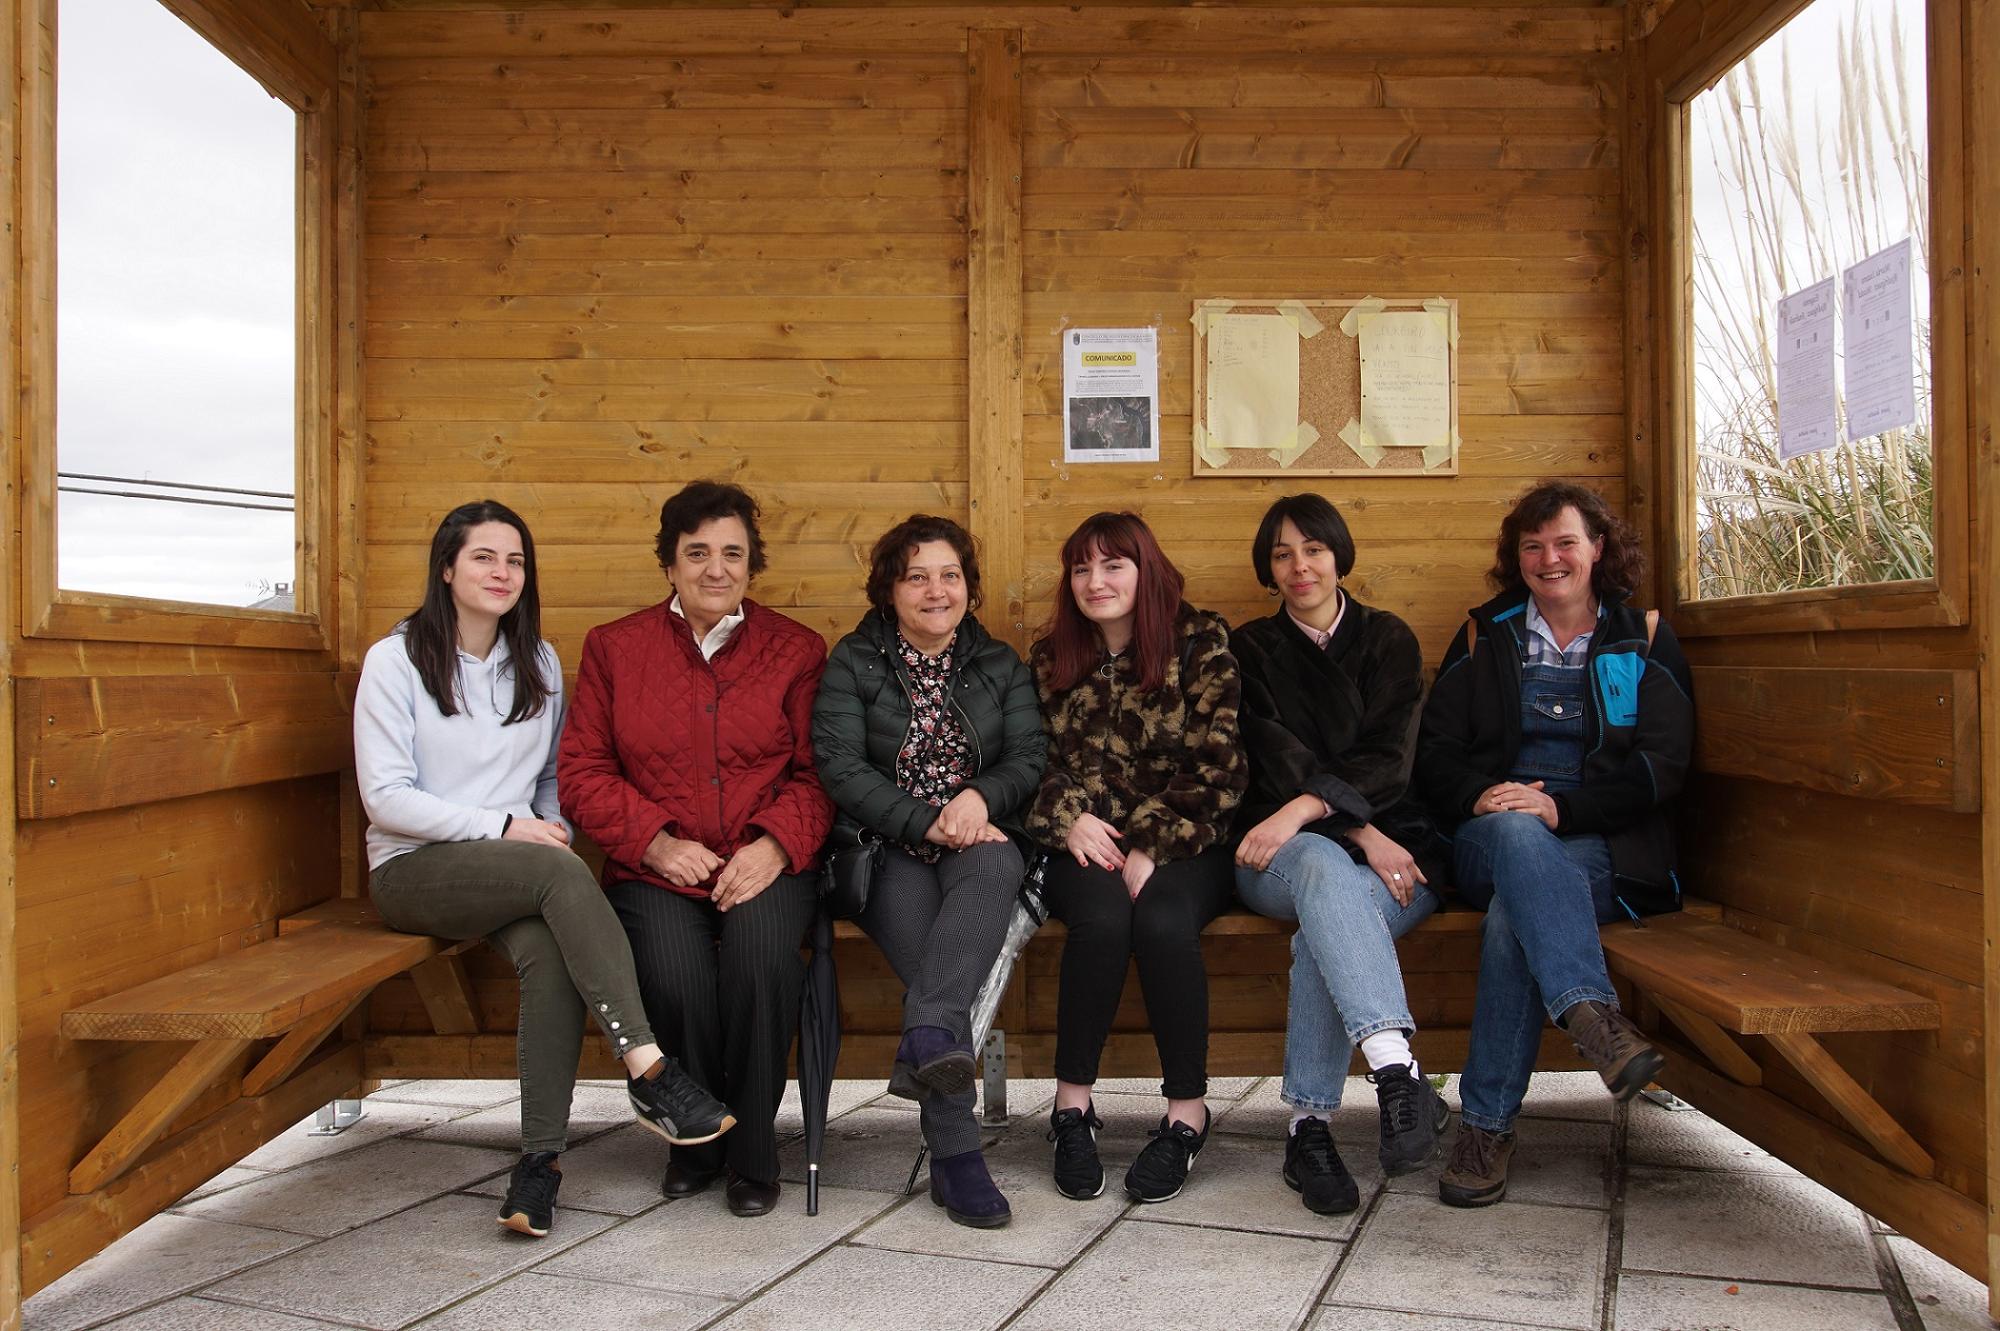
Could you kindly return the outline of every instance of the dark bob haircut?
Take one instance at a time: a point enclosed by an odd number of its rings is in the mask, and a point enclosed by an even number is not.
[[[1544,481],[1525,491],[1502,522],[1496,546],[1495,562],[1488,574],[1489,581],[1500,591],[1526,590],[1519,563],[1519,544],[1523,536],[1556,520],[1565,508],[1575,508],[1592,540],[1602,540],[1602,550],[1592,572],[1592,590],[1600,600],[1624,601],[1636,590],[1645,565],[1636,529],[1612,512],[1600,494],[1582,486],[1563,481]]]
[[[1347,525],[1333,504],[1315,492],[1281,498],[1272,504],[1263,517],[1253,541],[1252,555],[1253,569],[1260,584],[1274,590],[1277,584],[1271,571],[1272,555],[1282,523],[1288,518],[1307,541],[1322,544],[1333,552],[1338,576],[1345,578],[1354,567],[1356,556],[1355,546]]]
[[[726,517],[736,517],[744,523],[749,539],[749,571],[753,577],[763,572],[766,566],[765,548],[758,525],[759,506],[746,490],[732,484],[707,480],[698,480],[687,485],[663,503],[656,543],[656,555],[662,570],[670,572],[677,553],[679,539],[694,532],[707,522]]]
[[[948,543],[956,554],[968,593],[967,612],[977,610],[982,603],[981,580],[973,537],[961,526],[947,517],[915,513],[885,533],[873,546],[865,592],[872,606],[892,621],[895,617],[893,598],[894,586],[908,571],[909,560],[924,543],[938,541]]]

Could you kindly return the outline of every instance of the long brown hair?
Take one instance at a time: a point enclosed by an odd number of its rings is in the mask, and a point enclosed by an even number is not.
[[[1175,655],[1174,627],[1184,588],[1184,577],[1166,556],[1143,519],[1130,512],[1099,512],[1086,519],[1067,539],[1061,551],[1062,584],[1045,636],[1052,662],[1051,685],[1058,690],[1073,688],[1099,661],[1103,643],[1093,623],[1082,614],[1070,583],[1070,572],[1094,553],[1127,559],[1134,564],[1138,575],[1131,646],[1140,691],[1157,690],[1165,683],[1168,665]]]
[[[540,651],[538,579],[533,539],[524,521],[511,509],[491,499],[460,505],[445,516],[434,535],[428,565],[428,579],[422,604],[402,621],[406,651],[425,688],[445,718],[457,714],[457,610],[443,573],[452,568],[472,528],[493,521],[513,527],[521,539],[523,559],[523,591],[513,607],[499,618],[499,636],[507,643],[515,682],[514,697],[504,725],[541,715],[553,688],[544,675]]]
[[[1602,550],[1592,570],[1592,592],[1601,600],[1623,601],[1636,590],[1643,572],[1644,557],[1636,529],[1613,513],[1601,495],[1583,486],[1563,481],[1542,481],[1523,493],[1503,520],[1496,545],[1495,562],[1487,578],[1500,591],[1526,590],[1520,571],[1519,543],[1525,533],[1536,531],[1557,519],[1564,508],[1575,508],[1592,540],[1602,540]]]

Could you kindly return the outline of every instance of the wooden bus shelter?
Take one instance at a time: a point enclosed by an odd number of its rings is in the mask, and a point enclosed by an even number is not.
[[[2000,1062],[1988,1036],[2000,919],[2000,341],[2000,3],[1912,0],[1928,49],[1937,574],[1927,581],[1711,603],[1693,599],[1685,101],[1800,8],[1800,0],[1347,0],[1253,6],[418,0],[161,0],[300,114],[299,609],[242,613],[61,591],[54,576],[54,0],[0,0],[0,212],[6,239],[0,395],[10,577],[0,580],[6,760],[0,762],[0,1236],[0,1329],[17,1324],[19,1302],[320,1105],[384,1077],[511,1075],[512,977],[488,953],[385,937],[347,903],[365,893],[346,704],[362,651],[415,602],[428,536],[446,508],[488,494],[522,511],[540,541],[547,631],[573,668],[584,630],[664,595],[649,545],[660,500],[695,476],[736,478],[764,501],[773,559],[752,594],[836,638],[863,609],[861,557],[882,528],[917,509],[964,519],[985,548],[988,626],[1025,644],[1057,587],[1054,547],[1090,511],[1137,506],[1191,578],[1190,598],[1241,620],[1267,611],[1246,557],[1255,520],[1274,495],[1316,484],[1344,507],[1361,548],[1357,593],[1408,618],[1434,661],[1481,592],[1498,516],[1530,479],[1560,475],[1596,487],[1642,527],[1655,558],[1646,597],[1676,624],[1696,669],[1701,735],[1686,830],[1689,888],[1704,904],[1652,942],[1611,947],[1621,979],[1671,1055],[1666,1086],[1989,1284],[2000,1257]],[[1329,478],[1191,476],[1191,310],[1198,300],[1458,300],[1457,474]],[[1074,466],[1063,462],[1060,333],[1072,327],[1157,327],[1164,428],[1158,465]],[[1244,923],[1213,936],[1217,1069],[1278,1071],[1286,940]],[[1455,1067],[1469,1026],[1478,934],[1446,922],[1404,946],[1427,1066]],[[885,1072],[898,994],[870,947],[842,948],[850,1076]],[[1038,944],[1003,1018],[1018,1071],[1047,1064],[1054,950]],[[1111,1058],[1134,1071],[1150,1057],[1134,1013]]]

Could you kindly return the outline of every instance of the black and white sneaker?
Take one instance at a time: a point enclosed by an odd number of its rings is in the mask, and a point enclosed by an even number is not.
[[[1317,1117],[1309,1117],[1300,1121],[1287,1140],[1283,1172],[1284,1182],[1300,1195],[1305,1208],[1317,1214],[1338,1215],[1351,1213],[1358,1208],[1358,1186],[1338,1154],[1325,1121]]]
[[[1393,1177],[1411,1173],[1431,1163],[1438,1156],[1440,1136],[1449,1122],[1449,1107],[1427,1078],[1412,1075],[1411,1064],[1388,1065],[1366,1075],[1376,1085],[1380,1117],[1379,1161],[1386,1176]]]
[[[555,1152],[525,1153],[513,1167],[508,1189],[499,1211],[498,1222],[503,1228],[534,1238],[547,1236],[552,1226],[552,1212],[562,1177]]]
[[[1072,1200],[1089,1200],[1101,1195],[1104,1185],[1104,1173],[1096,1145],[1096,1133],[1103,1125],[1092,1105],[1081,1109],[1057,1109],[1052,1114],[1047,1139],[1054,1143],[1054,1180],[1059,1193]]]
[[[627,1077],[628,1096],[634,1111],[642,1124],[675,1145],[695,1145],[714,1140],[736,1123],[729,1109],[688,1076],[673,1058],[663,1057],[653,1070],[637,1078]]]
[[[1159,1126],[1150,1133],[1151,1140],[1135,1159],[1126,1176],[1125,1189],[1134,1202],[1147,1204],[1165,1202],[1181,1193],[1196,1157],[1205,1144],[1212,1117],[1207,1114],[1200,1132],[1186,1124],[1163,1117]]]

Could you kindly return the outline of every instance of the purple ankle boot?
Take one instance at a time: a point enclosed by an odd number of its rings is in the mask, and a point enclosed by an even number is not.
[[[994,1228],[1006,1225],[1011,1218],[1011,1207],[991,1178],[981,1151],[974,1149],[951,1157],[933,1160],[931,1166],[930,1195],[934,1204],[944,1208],[952,1222],[973,1228]]]

